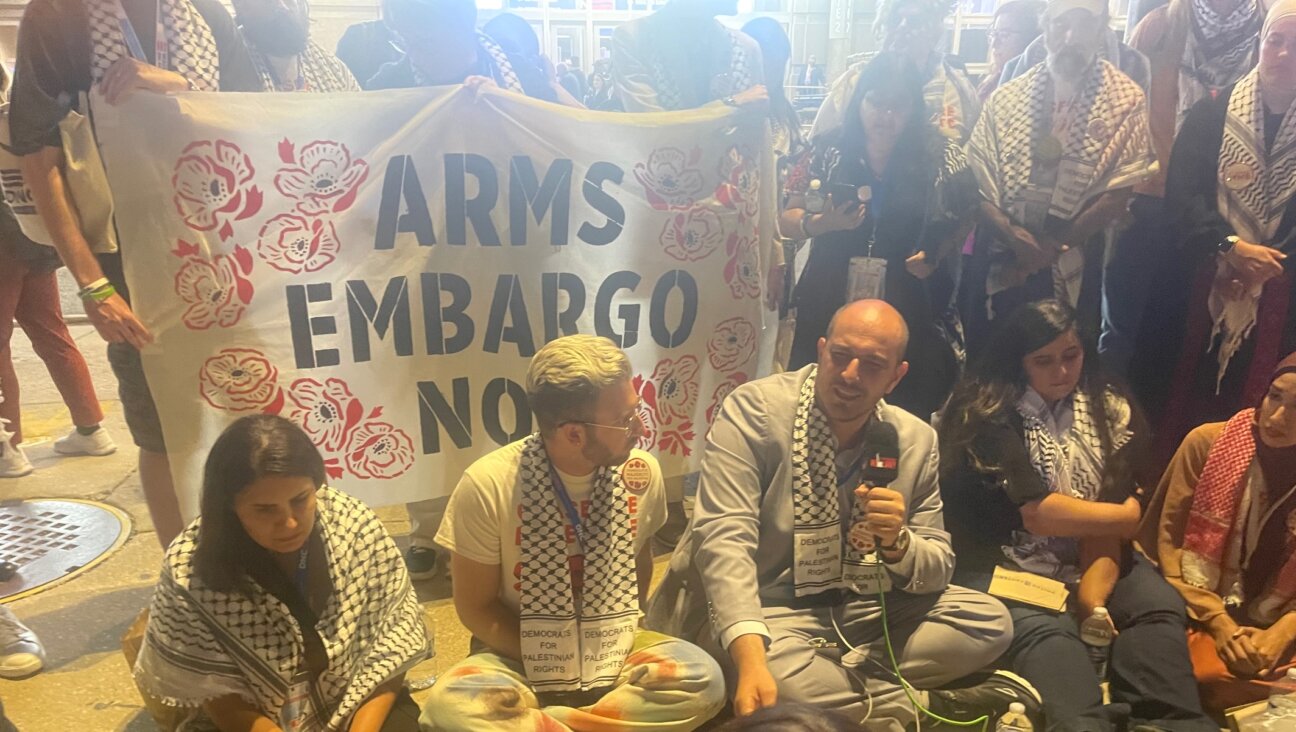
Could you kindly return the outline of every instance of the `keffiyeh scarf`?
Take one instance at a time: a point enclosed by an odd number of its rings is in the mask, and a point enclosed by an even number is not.
[[[485,52],[489,59],[491,77],[500,88],[517,93],[525,94],[526,92],[507,54],[501,46],[485,33],[478,31],[477,38],[480,48]],[[419,86],[428,86],[432,84],[417,65],[411,64],[415,81]]]
[[[208,24],[188,0],[158,0],[159,12],[165,32],[169,59],[168,68],[186,78],[195,90],[211,92],[219,91],[219,57],[215,39]],[[119,21],[119,13],[123,14],[119,0],[83,0],[87,15],[91,48],[91,71],[93,83],[98,84],[111,65],[118,60],[132,55]],[[148,59],[136,59],[146,63]]]
[[[1072,101],[1075,117],[1062,139],[1052,138],[1054,83],[1046,64],[1041,64],[995,91],[974,129],[968,145],[968,163],[984,196],[1037,236],[1050,215],[1067,222],[1077,216],[1089,202],[1105,192],[1133,185],[1149,172],[1152,162],[1145,97],[1141,89],[1109,62],[1097,58]],[[1083,249],[1076,242],[1054,267],[1055,296],[1075,304],[1079,296],[1083,267]],[[1005,265],[995,264],[987,281],[987,296],[1006,290]],[[1041,147],[1050,141],[1059,148],[1060,158],[1053,165],[1042,159]]]
[[[1271,149],[1265,151],[1264,110],[1257,69],[1247,74],[1234,88],[1228,101],[1217,171],[1217,210],[1239,236],[1248,242],[1272,245],[1286,209],[1296,191],[1296,104],[1287,110]],[[1233,278],[1230,266],[1221,257],[1208,301],[1213,327],[1207,350],[1218,347],[1217,392],[1231,360],[1254,328],[1263,287],[1255,286],[1236,299],[1227,295],[1229,284]]]
[[[288,608],[268,591],[250,579],[251,595],[210,590],[194,572],[192,560],[202,528],[199,518],[171,545],[150,608],[149,621],[134,673],[139,684],[173,707],[196,707],[220,696],[237,695],[277,721],[297,672],[306,668],[303,634]],[[317,521],[326,552],[333,591],[317,625],[330,662],[312,688],[312,714],[306,721],[305,732],[345,731],[353,713],[380,686],[402,674],[429,655],[430,647],[423,615],[398,548],[371,510],[355,499],[326,486],[317,493]]]
[[[816,367],[812,367],[800,391],[794,424],[791,453],[794,526],[794,583],[796,597],[812,595],[836,588],[851,588],[847,580],[852,568],[865,566],[865,555],[843,539],[836,459],[837,444],[826,418],[815,400]],[[863,509],[858,501],[852,501],[851,526],[863,521]],[[881,402],[874,418],[881,419]]]
[[[715,75],[710,81],[709,91],[711,98],[718,99],[729,97],[754,86],[756,77],[755,63],[732,30],[721,27],[718,31],[723,33],[728,46],[729,67],[727,72]],[[676,110],[686,108],[684,93],[680,88],[679,83],[659,54],[654,54],[651,65],[654,86],[661,106],[667,110]]]
[[[1097,500],[1102,486],[1105,463],[1098,426],[1087,395],[1081,391],[1074,392],[1069,410],[1053,411],[1038,393],[1028,388],[1015,407],[1023,421],[1025,442],[1031,463],[1050,491],[1086,501]],[[1078,557],[1078,542],[1074,539],[1038,536],[1022,531],[1014,532],[1013,545],[1003,547],[1004,554],[1024,570],[1070,583],[1079,580]],[[1108,391],[1105,405],[1111,436],[1113,453],[1128,443],[1133,436],[1130,428],[1131,409],[1127,401]]]
[[[635,531],[626,515],[627,490],[619,468],[600,468],[595,475],[589,513],[583,520],[585,531],[583,591],[579,611],[574,597],[563,511],[554,492],[552,467],[539,434],[528,437],[522,452],[519,475],[523,493],[521,504],[522,516],[520,613],[523,663],[528,681],[540,692],[584,691],[614,684],[631,651],[640,610],[634,546]]]
[[[1250,510],[1247,500],[1248,486],[1257,487],[1262,479],[1255,464],[1256,448],[1254,432],[1255,409],[1246,409],[1230,419],[1211,448],[1194,491],[1189,516],[1185,529],[1181,568],[1183,579],[1194,586],[1209,590],[1238,605],[1253,598],[1245,598],[1240,568],[1243,532],[1239,530]],[[1296,554],[1290,541],[1286,546],[1265,547],[1264,551],[1280,551],[1285,555],[1281,567],[1260,596],[1255,600],[1251,614],[1260,619],[1275,619],[1296,595]]]
[[[950,65],[949,60],[942,60],[931,79],[926,82],[923,89],[924,102],[931,121],[944,136],[962,143],[966,141],[973,124],[980,114],[981,106],[975,88],[964,72]],[[811,140],[818,139],[839,129],[844,125],[847,114],[857,114],[856,110],[847,109],[867,60],[855,64],[833,82],[814,120],[810,135]]]
[[[295,82],[295,79],[279,79],[277,83],[266,54],[248,48],[267,92],[302,91],[322,93],[335,92],[360,91],[360,87],[348,69],[337,59],[313,42],[309,42],[306,50],[298,56],[299,71],[304,85],[304,89],[282,88],[280,84]]]
[[[1217,14],[1208,0],[1192,0],[1184,10],[1189,14],[1178,88],[1177,130],[1194,104],[1204,97],[1214,94],[1239,80],[1256,65],[1258,49],[1258,37],[1263,21],[1263,16],[1254,0],[1243,0],[1226,15]]]

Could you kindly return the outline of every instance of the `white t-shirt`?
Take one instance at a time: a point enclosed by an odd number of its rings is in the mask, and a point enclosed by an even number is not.
[[[525,438],[505,446],[477,460],[465,472],[452,494],[435,541],[450,551],[476,562],[505,568],[500,597],[505,606],[516,612],[520,611],[521,535],[520,501],[524,491],[518,476]],[[642,461],[650,471],[647,486],[641,493],[626,490],[626,511],[635,533],[634,544],[636,556],[666,521],[667,509],[660,467],[653,456],[635,448],[627,462]],[[588,516],[594,475],[574,476],[558,471],[568,493],[583,519]],[[581,554],[573,530],[560,506],[566,528],[569,557]]]

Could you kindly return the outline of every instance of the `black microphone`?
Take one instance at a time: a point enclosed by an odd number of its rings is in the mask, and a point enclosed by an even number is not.
[[[860,483],[873,487],[888,485],[898,477],[898,464],[900,452],[898,434],[894,425],[875,418],[866,426],[863,442],[861,459],[863,464],[860,475]],[[862,522],[852,526],[848,534],[848,541],[860,552],[872,552],[877,542]]]
[[[863,440],[863,455],[864,463],[861,474],[861,482],[873,486],[886,486],[898,478],[898,464],[900,453],[898,433],[894,425],[876,418],[871,420],[867,426]]]

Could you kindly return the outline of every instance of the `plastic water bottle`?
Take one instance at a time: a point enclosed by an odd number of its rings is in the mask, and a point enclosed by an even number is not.
[[[1024,703],[1014,702],[1009,705],[1008,712],[999,718],[995,728],[996,732],[1034,732],[1034,726],[1026,715]]]
[[[1273,709],[1296,710],[1296,668],[1288,670],[1284,677],[1275,681],[1272,685],[1268,701],[1268,708]]]
[[[1089,618],[1082,623],[1080,630],[1081,639],[1087,649],[1090,659],[1093,663],[1100,679],[1105,679],[1106,675],[1111,646],[1115,632],[1114,626],[1105,607],[1096,607]]]
[[[822,182],[818,179],[812,179],[809,184],[809,189],[805,195],[806,211],[812,214],[822,213],[827,201],[821,190],[822,186]]]

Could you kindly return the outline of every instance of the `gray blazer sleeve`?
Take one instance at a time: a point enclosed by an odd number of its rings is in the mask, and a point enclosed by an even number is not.
[[[700,480],[691,535],[695,546],[694,560],[711,606],[713,628],[717,635],[734,624],[743,621],[765,622],[759,595],[758,569],[755,557],[760,533],[760,513],[763,491],[768,477],[763,474],[758,456],[770,454],[761,447],[770,431],[762,392],[751,384],[737,389],[728,396],[708,435],[702,461]]]
[[[908,525],[912,538],[910,549],[900,561],[889,568],[900,589],[917,594],[941,592],[948,586],[953,574],[955,561],[949,533],[944,528],[942,503],[939,487],[939,454],[934,432],[924,424],[916,437],[913,449],[917,451],[917,473],[908,502]]]

